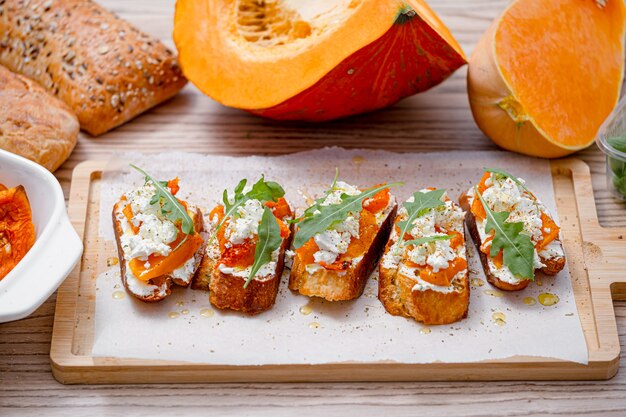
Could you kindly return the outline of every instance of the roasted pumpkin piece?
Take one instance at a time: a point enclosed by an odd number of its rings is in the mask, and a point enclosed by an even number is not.
[[[35,229],[32,220],[32,214],[28,198],[25,190],[23,186],[19,186],[9,189],[0,184],[0,280],[4,278],[19,262],[23,258],[33,245],[35,241]]]

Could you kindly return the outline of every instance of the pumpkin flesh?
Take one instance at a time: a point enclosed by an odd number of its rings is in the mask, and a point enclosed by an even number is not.
[[[35,240],[35,233],[30,206],[25,190],[22,186],[9,189],[0,184],[0,280],[2,280],[19,262],[26,254],[34,244]]]
[[[505,149],[540,157],[557,157],[566,155],[589,146],[593,141],[598,129],[617,103],[621,86],[624,61],[624,35],[626,16],[624,2],[619,0],[598,1],[594,0],[516,0],[503,14],[483,37],[471,58],[468,76],[468,93],[475,120],[484,133]]]
[[[448,30],[422,0],[401,1],[395,0],[316,0],[279,0],[259,2],[252,0],[227,1],[223,0],[177,0],[174,39],[179,51],[179,60],[186,75],[200,90],[225,105],[252,111],[263,116],[279,119],[327,120],[384,107],[404,97],[436,85],[465,63],[463,52]]]

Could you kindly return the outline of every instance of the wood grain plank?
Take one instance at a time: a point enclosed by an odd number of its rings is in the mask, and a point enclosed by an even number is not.
[[[303,414],[334,416],[357,415],[415,415],[418,407],[420,415],[484,415],[523,416],[567,415],[623,416],[626,405],[626,365],[623,360],[618,375],[610,381],[592,382],[475,383],[295,384],[261,384],[90,386],[63,386],[55,382],[49,371],[49,344],[37,343],[27,355],[20,347],[30,340],[42,341],[50,338],[55,301],[53,295],[30,319],[0,325],[0,344],[14,345],[9,354],[0,354],[0,416],[78,415],[215,415],[226,416],[270,414],[274,416],[292,416],[296,407]],[[399,141],[414,150],[495,149],[494,145],[478,130],[469,112],[465,90],[465,68],[440,86],[420,96],[404,100],[388,110],[325,125],[274,124],[216,104],[189,85],[179,96],[110,134],[96,139],[82,134],[73,157],[56,173],[67,196],[71,171],[76,164],[87,159],[106,158],[115,151],[159,151],[176,148],[199,152],[221,152],[231,154],[250,152],[279,152],[294,142],[305,141],[307,146],[335,145],[353,147],[366,146],[397,150]],[[451,29],[468,56],[482,33],[507,4],[508,0],[429,0],[430,4]],[[174,0],[99,0],[102,4],[170,45]],[[577,154],[590,165],[599,217],[604,226],[626,226],[626,205],[615,201],[608,194],[604,180],[605,162],[602,154],[594,147]],[[626,302],[618,301],[615,305],[621,347],[626,346]],[[263,139],[262,146],[255,145],[257,139]]]

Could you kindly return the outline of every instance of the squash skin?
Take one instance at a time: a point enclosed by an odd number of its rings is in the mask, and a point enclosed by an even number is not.
[[[29,202],[24,187],[20,185],[14,188],[8,189],[4,186],[0,186],[0,280],[2,280],[21,260],[35,243],[35,229],[32,220],[32,214]]]
[[[242,109],[264,117],[281,120],[325,121],[370,111],[390,105],[407,96],[427,89],[441,82],[467,62],[462,50],[449,31],[423,0],[357,0],[358,9],[342,23],[329,29],[328,33],[291,55],[285,55],[263,52],[260,57],[246,55],[230,43],[229,8],[233,4],[226,0],[177,0],[173,38],[179,53],[179,62],[187,78],[205,94],[226,106]]]
[[[593,143],[595,137],[587,137],[585,143],[580,145],[569,145],[558,143],[542,130],[540,125],[524,107],[507,81],[498,64],[495,43],[496,34],[502,19],[508,10],[523,0],[517,0],[510,5],[485,33],[476,47],[470,59],[467,80],[467,85],[470,107],[475,120],[482,132],[503,149],[531,156],[546,158],[557,158],[569,155],[587,147]],[[622,62],[621,73],[623,73],[624,51],[624,23],[621,27],[621,37],[615,42],[621,42]],[[614,106],[618,101],[622,78],[615,83],[616,89]],[[624,14],[624,6],[622,2],[620,11]],[[569,87],[575,89],[576,84]]]
[[[315,84],[292,98],[271,108],[249,111],[254,114],[276,120],[293,120],[313,122],[322,122],[373,111],[389,106],[404,98],[427,90],[441,83],[460,67],[466,64],[466,60],[417,14],[411,10],[408,14],[402,13],[391,28],[378,40],[364,47],[344,60]],[[377,65],[382,61],[383,65]]]

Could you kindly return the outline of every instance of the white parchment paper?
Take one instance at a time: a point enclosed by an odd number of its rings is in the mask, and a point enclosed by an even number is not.
[[[468,243],[472,285],[468,319],[449,325],[426,327],[412,320],[388,315],[377,298],[377,273],[371,277],[362,297],[354,301],[333,303],[294,294],[287,287],[287,271],[283,278],[276,304],[271,310],[254,317],[212,309],[206,292],[174,287],[173,295],[160,303],[147,305],[123,293],[118,266],[108,267],[101,261],[97,275],[94,356],[173,360],[212,364],[252,365],[275,364],[314,364],[349,361],[365,362],[392,361],[405,363],[470,362],[521,355],[548,357],[583,363],[587,363],[588,353],[577,311],[567,267],[556,277],[537,276],[537,281],[521,292],[503,293],[490,286],[483,275],[475,248],[470,239]],[[210,210],[219,199],[224,188],[232,189],[242,177],[254,182],[261,174],[282,184],[291,203],[302,210],[307,196],[316,197],[332,180],[336,167],[340,167],[341,179],[362,187],[402,180],[406,185],[392,190],[401,202],[416,190],[429,186],[447,189],[452,199],[481,178],[483,166],[501,168],[526,179],[529,187],[554,214],[555,206],[549,162],[501,152],[458,152],[409,154],[333,148],[275,157],[230,157],[189,154],[143,155],[124,154],[123,159],[139,165],[161,179],[180,176],[181,197]],[[110,213],[113,203],[124,191],[142,183],[143,179],[118,160],[113,166],[123,167],[122,171],[112,170],[105,173],[101,188],[100,236],[112,241]],[[536,300],[542,292],[557,295],[560,301],[553,306],[543,306]],[[102,259],[116,256],[114,245],[102,245]]]

